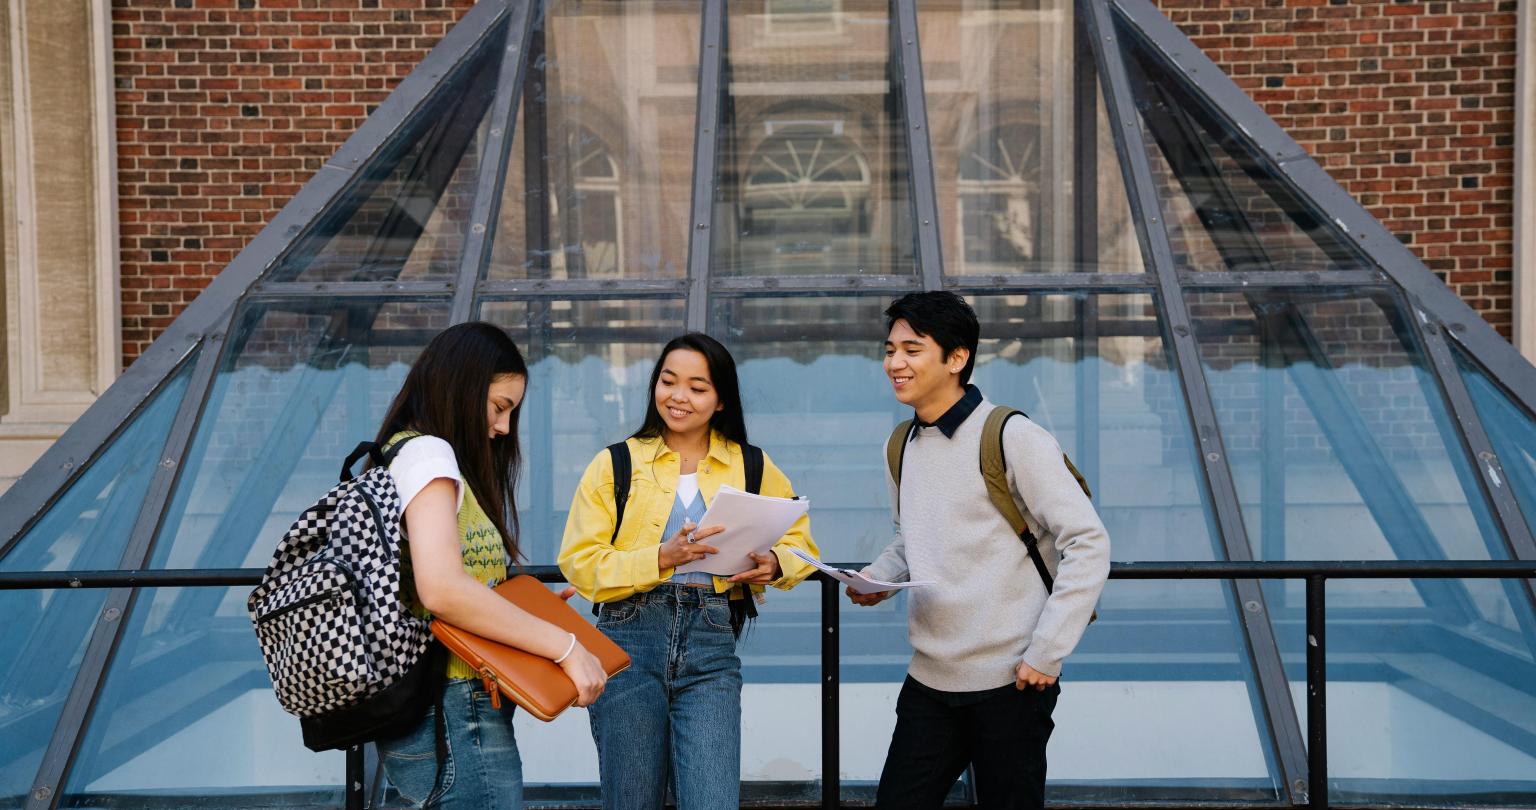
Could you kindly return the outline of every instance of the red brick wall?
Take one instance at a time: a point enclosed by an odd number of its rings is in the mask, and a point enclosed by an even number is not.
[[[1457,1],[1393,0],[1154,0],[1159,7],[1333,176],[1507,338],[1511,333],[1512,304],[1514,87],[1516,31],[1516,0]]]
[[[308,179],[470,6],[474,0],[113,0],[122,266],[124,363],[133,361]]]

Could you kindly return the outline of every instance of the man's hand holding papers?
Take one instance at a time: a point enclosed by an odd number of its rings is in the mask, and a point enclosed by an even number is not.
[[[798,549],[791,549],[791,552],[803,560],[837,580],[846,584],[851,592],[862,595],[891,594],[900,589],[925,586],[933,583],[927,580],[896,583],[871,579],[861,572],[829,566]],[[889,596],[881,596],[882,600]]]

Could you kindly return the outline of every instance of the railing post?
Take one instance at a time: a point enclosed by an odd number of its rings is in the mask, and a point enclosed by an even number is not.
[[[838,632],[839,618],[838,581],[824,575],[818,575],[821,586],[821,616],[822,622],[821,645],[821,679],[822,701],[821,725],[822,765],[822,810],[833,810],[840,805],[840,713],[839,702],[840,680],[840,656]]]
[[[1326,693],[1327,687],[1326,662],[1326,633],[1325,576],[1314,574],[1306,577],[1306,629],[1307,699],[1308,713],[1307,720],[1309,787],[1308,806],[1314,810],[1322,810],[1328,807]]]
[[[365,782],[364,750],[362,745],[349,746],[346,752],[345,783],[345,810],[364,810]]]

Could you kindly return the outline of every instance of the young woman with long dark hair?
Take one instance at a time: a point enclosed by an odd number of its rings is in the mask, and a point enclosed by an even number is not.
[[[633,469],[622,523],[617,525],[613,461],[609,451],[600,452],[586,470],[575,493],[559,559],[562,572],[583,596],[600,605],[598,627],[631,655],[632,667],[613,678],[605,695],[590,708],[590,719],[599,756],[602,799],[605,809],[661,810],[670,783],[680,810],[734,810],[739,807],[741,665],[735,651],[736,633],[767,585],[787,589],[805,579],[813,569],[788,551],[792,546],[817,554],[803,515],[768,553],[752,556],[756,567],[729,577],[675,572],[677,567],[717,551],[708,542],[720,527],[696,525],[723,484],[745,490],[747,433],[734,360],[724,346],[709,336],[692,332],[672,340],[663,349],[650,378],[650,399],[640,427],[625,443]],[[788,478],[763,454],[761,495],[793,497]]]
[[[520,460],[517,426],[528,377],[525,361],[508,334],[488,323],[464,323],[441,332],[424,348],[388,409],[376,441],[390,448],[406,440],[389,467],[404,505],[405,563],[402,592],[414,611],[442,619],[474,633],[556,661],[579,687],[579,705],[590,705],[603,690],[606,676],[598,661],[567,632],[512,605],[492,592],[519,558],[514,491]],[[441,699],[413,729],[400,737],[377,741],[385,773],[404,797],[418,806],[453,808],[519,808],[523,805],[521,763],[513,733],[511,701],[495,709],[475,671],[455,656],[447,655]]]

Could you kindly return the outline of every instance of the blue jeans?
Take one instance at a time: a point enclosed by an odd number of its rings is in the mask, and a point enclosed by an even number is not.
[[[441,707],[444,719],[447,752],[439,773],[436,724],[437,707],[433,707],[416,727],[399,738],[376,741],[384,771],[401,795],[413,807],[480,809],[485,808],[523,808],[522,766],[512,726],[514,704],[503,698],[500,710],[491,706],[490,697],[478,680],[453,679],[444,684]]]
[[[605,810],[661,810],[670,786],[679,810],[737,810],[740,791],[740,698],[742,681],[726,596],[708,589],[665,584],[652,591],[602,606],[597,626],[631,655],[631,667],[608,681],[605,692],[589,711],[599,760],[602,802]]]

